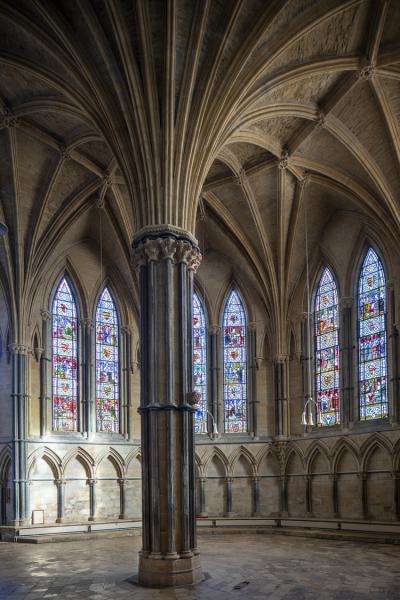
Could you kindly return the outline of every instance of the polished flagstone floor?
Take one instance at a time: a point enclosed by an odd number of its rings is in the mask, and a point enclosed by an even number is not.
[[[199,545],[202,557],[204,581],[196,587],[158,590],[141,588],[135,584],[134,576],[137,571],[137,555],[140,545],[140,537],[123,537],[75,542],[53,543],[36,545],[0,543],[0,598],[33,600],[42,598],[100,600],[110,599],[155,600],[170,599],[187,600],[198,599],[217,600],[266,599],[275,600],[332,599],[349,600],[368,599],[400,599],[400,546],[313,539],[275,535],[225,535],[214,537],[201,537]]]

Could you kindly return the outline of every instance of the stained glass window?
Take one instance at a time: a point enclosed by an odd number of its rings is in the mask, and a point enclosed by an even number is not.
[[[229,296],[225,307],[223,319],[223,332],[224,338],[223,347],[224,369],[224,420],[226,432],[247,432],[247,349],[246,318],[243,304],[236,290],[232,290]]]
[[[359,334],[358,346],[359,354],[359,408],[361,420],[380,418],[388,416],[387,383],[387,355],[386,332],[386,285],[384,272],[382,264],[375,251],[369,248],[361,269],[358,292],[358,312]]]
[[[315,379],[317,414],[317,426],[330,426],[340,423],[339,363],[339,320],[337,287],[333,276],[329,268],[325,268],[318,285],[315,301],[314,321],[315,325]]]
[[[193,299],[193,367],[194,391],[198,393],[199,399],[196,405],[196,412],[194,422],[195,433],[199,434],[203,433],[207,433],[207,349],[206,326],[205,311],[198,295],[194,292]]]
[[[105,288],[99,299],[96,310],[96,401],[97,431],[102,432],[119,432],[119,330],[118,317],[114,302],[107,288]]]
[[[78,392],[78,355],[77,332],[77,312],[74,298],[67,281],[64,277],[58,287],[53,301],[52,312],[52,340],[53,392],[52,396],[53,410],[53,429],[57,431],[77,431],[78,425],[78,412],[77,408]]]

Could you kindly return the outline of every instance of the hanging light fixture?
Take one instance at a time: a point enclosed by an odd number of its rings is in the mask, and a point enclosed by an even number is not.
[[[314,426],[313,412],[316,405],[315,401],[312,396],[312,384],[311,361],[311,309],[310,288],[309,265],[308,231],[308,225],[307,204],[305,200],[304,204],[305,222],[305,240],[306,262],[307,297],[307,394],[301,418],[301,424],[304,426]]]

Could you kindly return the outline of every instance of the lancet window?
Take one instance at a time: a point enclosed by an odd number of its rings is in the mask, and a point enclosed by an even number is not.
[[[96,309],[96,413],[97,431],[102,432],[119,433],[119,400],[120,396],[119,369],[119,325],[116,307],[109,290],[105,288],[98,301]]]
[[[207,344],[206,321],[205,310],[198,294],[195,292],[193,296],[193,374],[194,390],[197,394],[196,412],[194,422],[195,434],[207,433],[207,404],[208,400],[207,387]]]
[[[369,248],[362,265],[358,287],[358,344],[359,366],[359,410],[360,420],[366,420],[386,417],[388,413],[387,382],[387,346],[386,323],[386,281],[383,266],[377,254],[373,249]]]
[[[340,394],[339,387],[340,383],[339,332],[338,296],[336,282],[329,268],[325,268],[320,278],[316,293],[314,310],[315,342],[315,381],[317,422],[317,426],[329,426],[338,424],[340,420]]]
[[[224,419],[225,433],[239,433],[247,431],[247,406],[248,396],[247,373],[247,329],[246,316],[243,303],[237,291],[232,289],[226,303],[223,318],[223,363],[224,413]]]
[[[77,431],[78,427],[78,341],[77,312],[75,299],[66,278],[62,278],[55,294],[52,307],[52,387],[53,429],[57,431]]]

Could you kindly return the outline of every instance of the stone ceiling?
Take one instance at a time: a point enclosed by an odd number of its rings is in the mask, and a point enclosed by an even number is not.
[[[398,239],[400,223],[400,0],[231,0],[137,0],[15,0],[0,2],[0,209],[10,233],[0,246],[1,275],[8,288],[15,315],[21,314],[41,270],[53,253],[67,254],[70,245],[83,238],[97,242],[96,203],[103,198],[109,226],[105,247],[129,278],[129,248],[135,232],[144,225],[166,222],[195,231],[199,197],[208,216],[226,230],[244,254],[268,298],[287,305],[303,266],[303,211],[305,203],[310,205],[314,246],[320,243],[327,223],[342,212],[353,211],[366,223],[373,222],[390,238]]]

